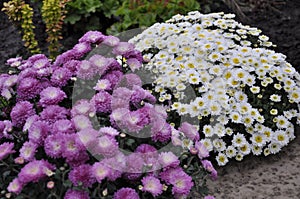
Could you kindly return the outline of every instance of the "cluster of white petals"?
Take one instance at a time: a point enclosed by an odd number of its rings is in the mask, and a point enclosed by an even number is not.
[[[261,30],[241,24],[233,19],[235,15],[222,13],[202,14],[196,11],[185,16],[177,15],[164,23],[156,23],[129,41],[135,44],[136,48],[144,53],[144,59],[149,61],[142,67],[154,76],[153,91],[158,93],[160,102],[171,101],[170,109],[177,112],[181,116],[187,116],[199,119],[201,140],[209,150],[216,152],[216,159],[219,165],[225,165],[230,158],[242,160],[244,156],[252,153],[256,155],[264,154],[277,153],[294,138],[294,123],[300,121],[300,116],[297,105],[300,101],[300,74],[285,60],[286,56],[273,50],[274,45],[270,42],[268,37],[261,34]]]

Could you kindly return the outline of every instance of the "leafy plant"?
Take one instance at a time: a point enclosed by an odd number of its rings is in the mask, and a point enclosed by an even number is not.
[[[130,28],[144,27],[148,27],[156,22],[160,22],[164,21],[172,16],[176,14],[185,14],[189,11],[193,10],[197,10],[201,7],[198,2],[194,0],[153,0],[149,1],[143,0],[125,0],[120,7],[116,10],[111,13],[119,17],[120,17],[120,21],[113,24],[108,31],[111,33],[113,32],[115,33],[120,32],[126,30]]]
[[[48,35],[47,40],[49,44],[48,49],[50,56],[50,58],[54,58],[58,55],[60,46],[59,40],[62,39],[62,31],[61,33],[63,22],[64,24],[64,20],[66,13],[66,8],[65,10],[66,3],[70,0],[44,0],[43,3],[41,10],[42,16],[42,18],[46,25],[46,31]]]
[[[3,5],[2,11],[4,11],[12,21],[14,21],[18,27],[20,27],[22,34],[22,40],[25,42],[24,45],[32,54],[40,52],[40,48],[39,50],[37,39],[36,41],[35,36],[34,30],[35,26],[34,27],[32,19],[33,17],[33,10],[30,6],[29,4],[25,3],[25,1],[21,0],[12,0],[8,2],[4,2]]]
[[[30,5],[25,3],[25,1],[21,0],[12,0],[8,2],[4,2],[2,11],[4,11],[12,21],[16,22],[16,24],[22,32],[22,38],[24,42],[24,46],[33,54],[42,52],[41,51],[38,46],[38,42],[35,38],[35,34],[34,30],[35,26],[33,24],[33,9]],[[59,45],[59,40],[62,39],[61,32],[62,27],[64,18],[66,13],[65,5],[69,0],[58,1],[60,0],[42,0],[42,6],[41,11],[42,19],[46,25],[46,32],[48,35],[47,41],[49,44],[48,48],[48,52],[51,58],[55,57],[59,51],[60,43]]]

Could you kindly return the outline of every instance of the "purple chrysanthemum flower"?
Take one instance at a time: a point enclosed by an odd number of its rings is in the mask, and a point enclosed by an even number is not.
[[[96,110],[94,104],[92,104],[89,100],[85,99],[82,99],[78,101],[73,106],[71,110],[71,114],[73,118],[74,117],[77,115],[84,115],[88,117],[93,117],[95,114]]]
[[[51,75],[53,71],[54,70],[50,67],[46,67],[48,68],[43,68],[36,71],[36,74],[38,78],[47,77]]]
[[[8,191],[12,193],[19,194],[22,190],[24,185],[22,185],[24,184],[20,182],[18,178],[16,178],[11,182],[10,183],[7,188]]]
[[[217,179],[217,172],[210,161],[208,160],[201,160],[201,162],[205,170],[206,169],[209,173],[210,171],[211,177],[214,181],[215,180]]]
[[[19,180],[20,182],[25,184],[31,182],[37,182],[41,179],[45,177],[50,174],[55,167],[48,162],[44,160],[35,160],[26,164],[21,170],[18,175]]]
[[[184,133],[186,137],[187,136],[190,139],[194,141],[198,141],[200,138],[200,136],[195,126],[194,126],[187,122],[183,122],[179,128],[178,130]]]
[[[194,184],[192,180],[192,177],[188,175],[184,172],[178,172],[180,173],[176,173],[170,178],[170,182],[173,186],[172,188],[172,192],[175,196],[175,194],[185,195],[188,195],[190,191]]]
[[[13,126],[12,122],[8,120],[3,120],[5,121],[0,121],[0,140],[3,137],[7,138],[12,139],[12,135],[8,134],[8,133],[12,131],[13,127]]]
[[[52,85],[49,79],[44,77],[39,80],[42,88],[42,90],[45,88],[53,86]]]
[[[87,60],[83,60],[83,62],[82,60],[79,66],[78,64],[77,73],[76,71],[77,77],[78,77],[85,80],[89,80],[93,78],[96,74],[96,68],[91,62]]]
[[[111,157],[115,155],[118,151],[118,144],[115,138],[112,137],[107,135],[105,135],[98,137],[97,142],[97,143],[92,151],[92,153],[96,155],[97,154],[102,155],[106,157]]]
[[[118,70],[113,70],[115,71],[112,71],[108,73],[103,76],[103,79],[105,79],[109,80],[110,83],[112,88],[114,88],[118,83],[121,79],[123,75],[123,72],[122,72]]]
[[[15,86],[18,80],[18,76],[16,75],[11,75],[5,79],[6,80],[2,82],[2,86],[5,88],[10,88],[14,86],[14,84]]]
[[[70,181],[74,184],[72,185],[78,186],[80,182],[85,187],[91,187],[96,181],[92,173],[92,166],[87,164],[82,164],[81,166],[75,167],[70,171],[69,176]]]
[[[110,122],[113,127],[118,129],[122,129],[126,127],[123,122],[123,118],[127,118],[125,117],[129,114],[129,110],[125,108],[117,108],[119,109],[114,109],[112,113],[110,115]]]
[[[24,124],[27,118],[35,114],[35,109],[34,111],[33,106],[30,102],[26,101],[20,101],[22,102],[17,102],[15,106],[13,108],[10,114],[11,120],[12,120],[12,124],[17,127],[22,127]]]
[[[116,55],[124,55],[129,52],[134,50],[134,45],[130,43],[126,42],[120,42],[113,48],[112,53],[114,53]]]
[[[106,36],[103,41],[102,43],[109,46],[113,47],[117,45],[118,43],[119,45],[120,39],[117,37],[113,36],[109,35],[110,36]]]
[[[27,118],[25,123],[23,127],[23,131],[28,131],[28,130],[34,121],[36,121],[40,119],[38,115],[33,115]]]
[[[141,52],[137,50],[132,50],[127,52],[123,55],[126,59],[136,58],[134,59],[136,59],[142,63],[144,61],[143,56]]]
[[[159,195],[163,192],[163,186],[158,178],[157,178],[153,176],[146,176],[141,180],[142,182],[143,187],[142,189],[143,191],[151,193],[154,197],[158,196]]]
[[[116,59],[112,58],[108,58],[109,62],[108,68],[106,72],[107,73],[114,71],[122,71],[122,67],[121,65]]]
[[[139,153],[143,158],[146,165],[149,166],[157,163],[158,156],[158,152],[156,148],[155,147],[148,144],[141,144],[136,148],[135,153]]]
[[[138,194],[134,189],[130,188],[123,188],[119,189],[116,193],[115,191],[114,198],[112,199],[138,199],[140,198]]]
[[[38,70],[46,68],[50,66],[50,63],[48,58],[44,55],[43,56],[36,60],[32,63],[32,68],[36,70]],[[27,61],[30,61],[31,57],[30,59]],[[36,56],[35,54],[34,56]]]
[[[106,135],[114,137],[118,135],[119,135],[120,132],[114,128],[110,127],[101,127],[98,132],[101,134],[99,135]]]
[[[89,58],[89,62],[93,65],[93,67],[95,70],[100,76],[103,75],[108,68],[109,64],[110,66],[111,59],[105,57],[101,55],[96,54],[94,55],[93,56]]]
[[[101,33],[102,32],[96,31],[90,31],[86,32],[79,40],[79,43],[85,42],[90,43],[100,44],[106,36]]]
[[[202,159],[208,157],[209,157],[209,152],[205,146],[202,142],[197,141],[196,143],[195,141],[195,148],[196,148],[198,153],[197,153],[199,158]]]
[[[35,54],[31,56],[27,59],[28,62],[33,63],[37,60],[42,59],[47,57],[43,54]]]
[[[100,92],[93,96],[92,100],[91,98],[91,102],[95,107],[97,112],[100,113],[107,113],[111,112],[111,103],[112,97],[108,92],[104,91],[100,91]]]
[[[121,87],[117,87],[119,88],[115,88],[112,95],[112,99],[111,104],[112,110],[116,110],[116,109],[121,108],[128,109],[129,111],[130,105],[129,107],[130,98],[133,92],[134,91],[127,89],[129,88]]]
[[[92,167],[92,173],[93,177],[97,180],[97,182],[101,183],[101,181],[110,175],[111,169],[106,165],[101,162],[96,162]]]
[[[142,154],[136,153],[131,153],[130,155],[126,156],[126,177],[131,180],[134,180],[141,176],[141,175],[143,172],[144,161],[141,155]]]
[[[149,118],[147,114],[146,114],[142,111],[136,110],[138,111],[130,111],[122,121],[121,121],[124,126],[128,129],[128,131],[132,132],[136,132],[137,133],[142,130],[145,126],[147,123],[148,125],[150,120]]]
[[[65,68],[58,68],[54,70],[51,76],[51,82],[53,86],[61,87],[66,85],[68,81],[72,77],[72,73],[69,69],[64,67]]]
[[[174,153],[170,152],[163,152],[159,154],[158,160],[161,165],[164,169],[172,167],[174,168],[178,166],[180,163],[179,159],[178,158]]]
[[[73,74],[72,75],[76,74],[77,70],[77,69],[79,66],[81,62],[80,60],[70,60],[64,63],[63,64],[63,68],[67,68],[65,69],[71,70],[69,71]]]
[[[126,167],[126,157],[123,153],[119,152],[114,157],[110,158],[106,158],[101,161],[104,165],[111,169],[111,171],[109,175],[107,176],[108,180],[113,181],[114,181],[122,175],[123,171],[125,171]]]
[[[135,86],[134,87],[134,91],[132,95],[131,96],[130,101],[135,107],[139,107],[140,106],[142,101],[148,102],[152,104],[154,104],[156,102],[156,98],[148,91],[143,89],[143,88]]]
[[[0,89],[0,95],[4,97],[8,100],[10,100],[12,98],[12,94],[9,88],[3,88],[2,91]]]
[[[171,184],[171,180],[172,176],[176,174],[177,173],[179,173],[184,172],[182,168],[181,167],[178,167],[174,168],[170,168],[162,171],[159,175],[160,179],[166,182],[166,184],[169,184],[167,185]]]
[[[72,48],[73,54],[74,52],[74,57],[78,59],[79,58],[80,58],[85,54],[91,51],[92,47],[91,49],[91,46],[89,42],[81,42],[77,44]]]
[[[76,155],[78,156],[72,156],[66,159],[66,163],[69,165],[73,168],[73,167],[77,167],[81,165],[86,163],[89,159],[89,156],[86,150],[82,150]]]
[[[50,124],[52,124],[58,120],[65,119],[70,115],[69,110],[66,109],[66,108],[56,105],[49,105],[51,106],[47,106],[40,114],[41,119],[48,122]]]
[[[21,156],[24,160],[29,161],[33,161],[35,159],[34,155],[35,157],[36,150],[38,146],[37,144],[30,141],[26,141],[28,142],[25,142],[19,151],[20,153],[20,158]]]
[[[59,133],[56,134],[47,136],[45,140],[44,141],[44,147],[45,153],[49,156],[53,158],[60,158],[62,155],[62,153],[64,145],[64,139],[62,139],[62,137],[63,135]]]
[[[129,89],[133,89],[135,86],[138,87],[142,87],[142,82],[139,76],[135,74],[131,73],[130,74],[126,74],[123,76],[122,77],[119,82],[117,86],[120,87],[125,87]]]
[[[172,132],[172,128],[170,124],[162,120],[158,120],[153,122],[152,121],[151,136],[152,140],[156,142],[158,141],[163,142],[169,141],[171,137]]]
[[[62,135],[61,138],[63,140],[62,155],[64,157],[68,159],[76,159],[79,154],[83,151],[85,150],[85,148],[81,142],[77,134],[60,134]]]
[[[74,56],[76,55],[75,52],[77,52],[73,49],[72,49],[70,50],[69,50],[57,56],[55,61],[54,62],[53,66],[58,67],[59,67],[64,64],[69,62],[70,61],[77,58]]]
[[[135,70],[140,68],[142,65],[142,64],[138,59],[134,58],[131,58],[127,60],[127,63],[129,67],[131,70],[132,71],[134,72]]]
[[[83,115],[76,115],[76,116],[72,118],[72,120],[74,124],[76,129],[79,131],[86,128],[90,128],[92,127],[92,123],[88,117]]]
[[[64,197],[64,199],[90,199],[88,192],[81,190],[73,190],[69,189],[66,193]]]
[[[111,84],[108,80],[104,79],[99,79],[95,86],[96,87],[93,87],[94,90],[99,91],[108,91],[112,90],[111,85]]]
[[[14,153],[15,151],[13,150],[14,144],[15,143],[4,142],[4,143],[0,145],[0,160],[2,160],[8,156],[10,154]]]
[[[16,57],[14,58],[10,58],[6,61],[6,65],[8,65],[12,67],[17,67],[21,64],[23,60],[22,61],[22,57]]]
[[[42,87],[40,83],[37,79],[31,77],[28,77],[17,80],[19,81],[19,82],[17,86],[17,98],[21,100],[26,100],[31,99],[35,97],[39,94],[42,89]]]
[[[87,150],[92,150],[95,146],[97,144],[97,140],[96,138],[100,136],[100,133],[94,129],[90,127],[91,128],[86,128],[79,131],[77,134],[79,138],[79,139],[83,145],[84,145]]]
[[[75,126],[73,122],[67,119],[61,119],[63,120],[59,120],[55,122],[52,126],[52,132],[55,133],[64,133],[68,134],[75,133]]]
[[[34,121],[28,130],[28,136],[29,140],[40,145],[42,144],[45,138],[48,134],[50,130],[50,128],[48,124],[46,122],[42,121]]]

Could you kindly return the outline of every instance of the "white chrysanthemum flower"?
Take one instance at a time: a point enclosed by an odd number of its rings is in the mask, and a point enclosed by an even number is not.
[[[282,146],[283,146],[287,145],[289,141],[289,137],[287,135],[285,131],[281,130],[277,130],[272,137],[273,142],[275,142],[281,145]]]
[[[268,146],[268,150],[269,148],[270,153],[274,154],[278,153],[281,149],[282,147],[279,143],[275,142],[271,142]]]
[[[225,130],[226,134],[230,136],[233,134],[233,130],[229,127],[228,126]]]
[[[246,139],[243,134],[239,133],[238,133],[234,135],[232,141],[233,146],[238,147],[240,147],[247,143]]]
[[[226,155],[223,153],[218,153],[218,155],[216,157],[217,162],[219,166],[223,166],[227,164],[228,163],[228,159]]]
[[[276,118],[276,126],[280,129],[282,129],[287,128],[290,123],[286,117],[282,115],[278,116]]]
[[[231,115],[229,116],[232,122],[236,123],[240,123],[242,120],[242,116],[237,112],[233,112],[229,114]]]
[[[209,108],[211,115],[219,115],[220,114],[222,110],[220,104],[216,102],[212,102],[209,104]]]
[[[225,150],[226,148],[226,143],[221,139],[214,139],[212,143],[213,143],[213,147],[218,151],[221,152]]]
[[[253,117],[249,115],[244,115],[242,121],[245,126],[248,127],[252,125],[254,121]]]
[[[250,144],[246,142],[245,144],[239,147],[238,146],[238,151],[244,155],[248,155],[251,151],[251,149]]]
[[[272,94],[269,99],[274,102],[280,102],[281,100],[281,96],[277,94]]]
[[[226,125],[229,121],[229,118],[225,115],[220,115],[219,117],[218,115],[217,121],[221,123],[222,125]]]
[[[250,86],[250,91],[254,94],[256,94],[260,92],[260,87],[256,86],[252,86],[251,88]]]
[[[278,110],[276,109],[271,109],[270,112],[271,115],[277,115],[278,114]]]
[[[289,99],[297,103],[299,103],[300,101],[300,89],[298,88],[296,89],[289,94]]]
[[[235,157],[236,160],[238,161],[242,161],[244,157],[244,155],[242,153],[238,152]]]
[[[251,148],[252,153],[255,155],[261,155],[262,151],[262,147],[256,145],[252,145]]]
[[[232,157],[236,156],[237,152],[236,148],[233,146],[228,146],[226,150],[225,151],[226,155],[228,158],[232,158]]]
[[[204,125],[203,130],[203,132],[206,138],[208,137],[212,137],[214,134],[213,127],[210,125]]]
[[[266,137],[266,135],[261,133],[256,133],[251,135],[253,136],[250,138],[250,139],[253,145],[255,145],[261,147],[265,145],[267,140]]]

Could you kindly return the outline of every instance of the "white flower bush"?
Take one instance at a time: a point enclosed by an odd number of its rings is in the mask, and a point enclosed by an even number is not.
[[[142,51],[144,58],[149,61],[142,66],[154,77],[152,91],[157,94],[160,102],[169,105],[169,114],[174,123],[181,117],[197,118],[199,122],[198,127],[201,140],[210,152],[215,155],[217,163],[221,166],[225,165],[230,159],[242,160],[247,154],[262,155],[276,154],[294,138],[294,124],[300,123],[300,117],[298,106],[300,99],[300,74],[285,60],[286,56],[271,49],[275,47],[267,36],[261,34],[261,30],[241,24],[233,19],[234,14],[214,13],[205,15],[196,11],[190,12],[187,16],[177,15],[164,23],[156,23],[129,41],[135,44],[138,50]]]

